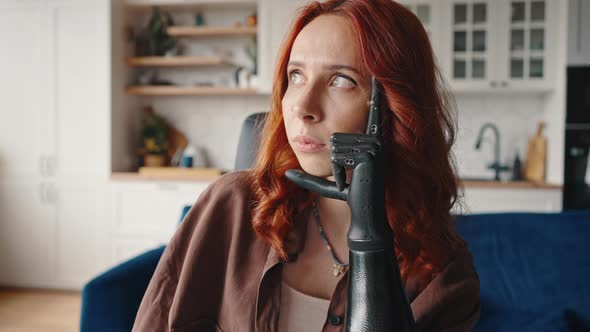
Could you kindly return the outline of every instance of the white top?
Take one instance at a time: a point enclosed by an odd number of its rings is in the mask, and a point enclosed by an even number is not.
[[[280,307],[279,314],[279,326],[278,331],[281,332],[321,331],[327,318],[328,308],[329,310],[330,300],[311,296],[293,289],[284,282],[282,282]]]

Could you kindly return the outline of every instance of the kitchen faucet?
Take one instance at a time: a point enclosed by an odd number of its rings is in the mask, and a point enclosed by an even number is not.
[[[508,166],[500,164],[500,134],[498,128],[494,124],[490,123],[485,123],[480,129],[476,142],[475,147],[476,151],[480,149],[481,144],[485,130],[489,128],[494,132],[495,139],[494,146],[494,162],[488,165],[488,169],[495,170],[495,176],[494,180],[500,181],[500,172],[509,170]]]

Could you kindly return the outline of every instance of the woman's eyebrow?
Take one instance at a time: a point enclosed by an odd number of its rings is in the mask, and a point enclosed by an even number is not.
[[[340,64],[327,64],[322,66],[323,68],[332,70],[345,69],[352,71],[359,75],[360,75],[360,71],[354,67],[346,65]],[[298,61],[289,61],[288,66],[302,67],[303,68],[305,67],[305,63]]]

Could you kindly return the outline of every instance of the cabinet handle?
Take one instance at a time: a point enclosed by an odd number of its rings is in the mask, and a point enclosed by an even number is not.
[[[585,153],[585,149],[584,148],[576,147],[571,147],[569,150],[569,156],[572,157],[577,157],[584,156]]]
[[[39,186],[39,196],[41,204],[45,204],[47,203],[46,196],[45,187],[45,183],[40,183]]]
[[[497,86],[497,82],[495,81],[491,81],[490,84],[491,87],[496,87]]]
[[[46,172],[47,176],[54,176],[57,164],[56,166],[56,159],[54,155],[50,155],[52,156],[47,157],[47,160],[46,164],[47,164],[46,168]]]
[[[508,86],[508,82],[504,81],[502,81],[501,84],[502,87],[507,87]]]

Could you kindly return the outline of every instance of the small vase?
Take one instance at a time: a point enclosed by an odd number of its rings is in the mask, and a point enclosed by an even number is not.
[[[161,154],[148,154],[144,156],[144,166],[149,167],[160,167],[165,165],[165,156]]]

